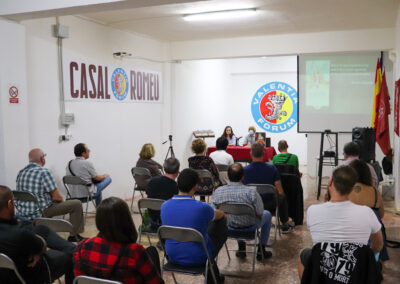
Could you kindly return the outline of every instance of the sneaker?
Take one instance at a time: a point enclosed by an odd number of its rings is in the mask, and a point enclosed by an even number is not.
[[[287,234],[293,231],[294,230],[294,226],[291,225],[287,223],[288,224],[281,225],[281,231],[283,234]]]
[[[244,242],[240,242],[239,245],[238,251],[236,253],[236,257],[237,257],[241,259],[245,259],[246,257],[246,243]]]
[[[262,251],[264,259],[271,258],[272,256],[272,252],[270,251],[265,250],[265,246],[263,246],[262,249]],[[257,260],[261,261],[262,260],[262,256],[260,248],[258,248],[257,255]]]

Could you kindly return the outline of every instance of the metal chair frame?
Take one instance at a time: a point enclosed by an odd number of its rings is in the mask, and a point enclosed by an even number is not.
[[[211,272],[214,283],[217,284],[216,276],[213,268],[214,261],[210,256],[208,252],[206,244],[202,234],[198,231],[192,228],[183,227],[167,226],[161,225],[158,230],[157,234],[163,248],[164,254],[162,259],[161,268],[161,278],[164,270],[171,271],[175,284],[177,283],[174,273],[180,273],[192,275],[198,275],[204,273],[205,277],[205,284],[207,283],[208,270],[212,271]],[[171,263],[164,265],[165,259],[167,256],[165,248],[165,240],[168,239],[180,242],[195,242],[201,244],[207,256],[207,260],[204,266],[204,271],[202,272],[196,271],[190,267],[177,266]],[[210,265],[211,269],[207,269]]]
[[[8,269],[13,270],[18,279],[20,280],[22,284],[24,284],[26,283],[22,276],[20,275],[16,266],[13,260],[8,256],[6,254],[0,253],[0,268]]]
[[[79,200],[83,203],[86,203],[84,221],[86,224],[86,218],[87,218],[89,202],[91,202],[94,206],[96,209],[96,205],[93,197],[91,192],[90,191],[90,187],[93,183],[89,183],[78,176],[67,175],[65,176],[64,176],[62,180],[67,192],[67,196],[66,200],[71,200],[75,199]],[[82,197],[74,197],[72,196],[68,185],[80,185],[84,187],[87,191],[87,195]],[[88,212],[91,213],[95,214],[95,212]]]
[[[133,206],[134,199],[135,195],[135,191],[139,191],[143,199],[144,196],[142,191],[146,191],[149,182],[152,176],[151,175],[150,171],[146,168],[137,167],[133,167],[131,170],[132,175],[135,182],[134,186],[133,191],[132,199],[130,208],[133,213],[139,213],[139,211],[134,211]],[[143,178],[143,182],[142,182],[136,178],[140,177]]]
[[[55,232],[72,233],[73,231],[73,227],[72,225],[69,221],[62,219],[46,218],[40,217],[42,218],[35,218],[33,221],[33,226],[37,226],[41,225],[46,226],[51,229]]]
[[[275,214],[272,215],[275,216],[275,221],[274,228],[275,226],[274,233],[274,241],[270,244],[272,245],[276,242],[277,236],[277,232],[279,232],[279,236],[281,236],[280,224],[279,215],[279,206],[278,195],[278,191],[274,185],[268,184],[247,184],[247,186],[251,186],[256,188],[257,192],[261,195],[266,194],[273,194],[276,207]]]
[[[244,232],[242,235],[240,231],[230,230],[228,228],[228,239],[243,240],[254,240],[253,247],[253,251],[248,251],[253,254],[252,270],[250,276],[254,273],[255,269],[255,263],[257,252],[257,243],[262,253],[262,260],[264,258],[260,236],[260,229],[257,225],[258,221],[254,207],[246,203],[241,203],[225,202],[227,203],[216,204],[216,207],[221,210],[226,214],[240,216],[248,216],[253,218],[255,227],[254,232],[254,236],[250,237],[248,232]],[[229,250],[226,242],[225,245],[229,261],[231,260],[230,256],[229,251],[236,251],[232,249]],[[237,274],[229,274],[225,273],[225,275],[238,276]],[[239,275],[243,277],[245,275]]]
[[[14,200],[17,202],[15,203],[17,211],[21,211],[18,203],[19,201],[26,202],[34,202],[35,204],[38,208],[42,216],[43,216],[43,211],[40,206],[38,200],[36,196],[31,193],[27,191],[11,191],[13,192]]]
[[[109,280],[93,277],[81,275],[76,277],[75,277],[73,281],[73,284],[122,284],[122,282]]]
[[[141,238],[142,234],[146,234],[150,245],[152,244],[151,242],[150,235],[155,236],[157,236],[157,230],[148,230],[144,229],[144,225],[143,223],[144,219],[143,214],[143,210],[148,209],[161,211],[161,206],[166,201],[161,199],[145,198],[141,198],[138,202],[138,206],[139,212],[141,216],[142,222],[141,226],[139,226],[139,238],[138,242],[140,245],[141,241]]]

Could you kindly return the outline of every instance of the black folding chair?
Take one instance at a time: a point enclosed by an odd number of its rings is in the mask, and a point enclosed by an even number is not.
[[[254,273],[255,267],[255,263],[257,252],[257,244],[258,244],[262,253],[261,259],[264,259],[261,241],[260,238],[260,228],[257,226],[255,226],[254,230],[242,230],[239,228],[233,230],[228,227],[228,238],[238,240],[254,240],[253,247],[253,251],[249,251],[253,254],[252,271],[249,277]],[[250,217],[253,221],[253,225],[256,225],[258,221],[255,210],[251,205],[244,203],[234,203],[226,202],[228,203],[217,204],[216,207],[224,212],[225,214],[239,216],[246,216]],[[229,251],[235,251],[228,249],[227,243],[225,243],[225,248],[226,248],[229,261],[231,260],[230,256]],[[246,275],[230,274],[224,273],[225,275],[238,276],[242,277]]]
[[[134,179],[135,183],[133,190],[133,192],[131,204],[131,211],[135,213],[139,213],[133,211],[133,204],[135,193],[135,191],[139,191],[143,199],[144,195],[143,194],[144,191],[145,193],[149,182],[151,178],[151,174],[149,170],[145,168],[137,167],[133,167],[131,170],[132,175]]]
[[[138,205],[140,216],[141,214],[142,223],[139,227],[139,238],[138,242],[140,245],[141,241],[141,238],[142,234],[146,234],[149,242],[151,246],[151,244],[150,235],[157,236],[157,231],[158,227],[148,226],[144,226],[144,218],[143,214],[145,209],[149,210],[161,211],[161,207],[165,200],[159,199],[146,198],[142,198],[138,201]]]
[[[276,209],[275,208],[275,213],[273,212],[269,212],[275,217],[275,221],[274,228],[275,226],[274,233],[274,240],[271,244],[271,245],[275,243],[277,238],[277,231],[281,237],[280,225],[279,214],[279,210],[278,191],[274,185],[266,184],[248,184],[248,186],[250,186],[255,187],[257,191],[261,196],[264,200],[263,196],[268,195],[272,196],[272,200]]]
[[[175,283],[177,283],[174,273],[179,273],[192,275],[196,275],[205,274],[205,284],[207,283],[208,272],[211,271],[212,277],[215,284],[217,284],[216,276],[213,268],[214,262],[210,255],[209,255],[205,241],[201,233],[193,228],[180,227],[168,226],[160,226],[157,233],[160,241],[163,247],[164,254],[162,259],[161,270],[161,278],[164,270],[171,272]],[[181,242],[195,242],[201,244],[205,252],[207,257],[207,261],[204,265],[196,266],[185,266],[174,264],[170,262],[164,264],[166,258],[168,258],[165,248],[165,241],[167,239],[176,241]]]

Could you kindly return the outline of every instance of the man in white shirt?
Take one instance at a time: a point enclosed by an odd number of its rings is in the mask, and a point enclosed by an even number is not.
[[[232,155],[226,152],[226,150],[228,146],[228,140],[224,137],[222,136],[216,140],[216,151],[212,152],[210,156],[216,165],[225,165],[229,166],[235,163],[234,162]]]
[[[307,211],[307,225],[311,233],[313,245],[322,242],[338,242],[357,243],[367,245],[369,240],[371,241],[371,249],[376,253],[382,249],[383,243],[383,239],[381,229],[381,225],[373,211],[369,207],[357,205],[349,201],[349,195],[357,179],[357,173],[349,166],[342,166],[335,169],[328,186],[330,198],[328,202],[321,204],[311,205]],[[301,279],[304,270],[304,266],[308,261],[311,256],[311,249],[305,249],[301,252],[299,264],[299,275]]]

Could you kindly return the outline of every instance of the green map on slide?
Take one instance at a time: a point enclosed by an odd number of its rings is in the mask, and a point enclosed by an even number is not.
[[[329,107],[329,103],[330,101],[329,97],[330,83],[330,60],[316,60],[314,61],[306,61],[306,106],[316,108],[314,109],[319,109],[323,107]]]

